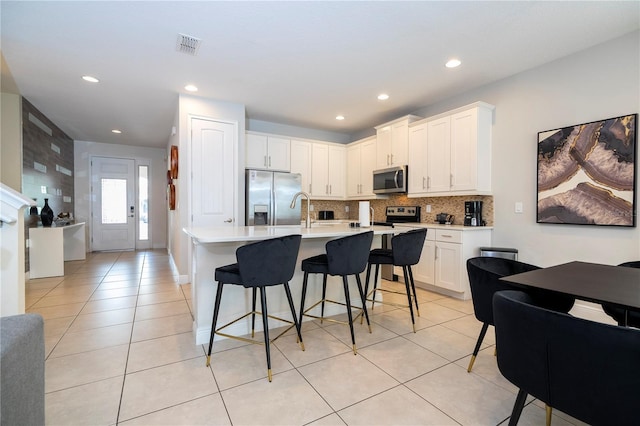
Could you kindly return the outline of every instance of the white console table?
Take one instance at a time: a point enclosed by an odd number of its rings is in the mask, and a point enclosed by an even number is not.
[[[29,237],[30,243],[29,248],[30,278],[37,278],[59,276],[64,275],[64,262],[72,260],[84,260],[86,256],[85,227],[85,222],[59,227],[41,227],[29,229]]]

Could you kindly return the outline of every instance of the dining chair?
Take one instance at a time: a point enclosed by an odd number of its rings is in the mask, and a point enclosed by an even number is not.
[[[605,313],[617,321],[619,326],[628,326],[640,328],[640,311],[632,310],[628,310],[609,303],[602,303],[601,305]],[[630,261],[619,264],[620,267],[640,268],[640,261]]]
[[[547,404],[547,426],[551,421],[551,407],[589,424],[638,425],[637,403],[640,396],[640,330],[610,325],[583,319],[542,307],[526,292],[509,290],[497,292],[493,299],[498,368],[505,378],[519,388],[508,425],[517,424],[528,394]]]
[[[228,334],[222,331],[227,327],[251,315],[251,336],[255,337],[255,317],[258,313],[262,316],[263,324],[264,343],[266,352],[268,381],[272,381],[268,317],[291,325],[272,340],[274,341],[288,331],[291,327],[295,326],[299,343],[304,351],[300,327],[295,310],[288,281],[293,277],[302,235],[290,235],[288,236],[260,241],[239,247],[236,251],[237,263],[215,268],[215,278],[217,285],[210,339],[206,366],[210,365],[212,349],[215,335],[232,338],[250,343],[263,343],[255,340]],[[252,311],[216,329],[220,309],[223,287],[228,284],[239,285],[252,289]],[[273,316],[268,314],[266,292],[268,286],[283,285],[293,319],[291,321]],[[261,305],[261,311],[256,310],[257,289],[260,291]]]
[[[515,289],[520,288],[499,279],[503,277],[533,270],[541,269],[537,266],[507,258],[489,257],[475,257],[467,260],[467,271],[470,285],[475,316],[483,324],[472,355],[468,367],[470,373],[489,326],[494,324],[492,298],[497,291]],[[567,312],[572,308],[575,301],[573,297],[546,290],[536,289],[528,289],[526,290],[530,294],[543,306],[561,312]]]

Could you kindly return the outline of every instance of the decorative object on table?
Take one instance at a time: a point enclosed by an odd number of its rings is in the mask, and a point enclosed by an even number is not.
[[[178,177],[178,147],[174,145],[172,145],[170,149],[170,166],[171,178],[173,179],[177,179]]]
[[[360,201],[359,204],[359,223],[360,227],[369,227],[371,222],[370,211],[370,202],[368,201]]]
[[[635,185],[636,177],[637,114],[622,116],[538,133],[537,188],[537,223],[602,225],[632,227],[636,227]]]
[[[29,217],[27,220],[27,227],[29,228],[33,228],[38,226],[38,223],[40,219],[37,206],[35,205],[34,205],[30,207],[29,212]],[[33,201],[35,202],[38,200],[34,198]]]
[[[49,207],[48,200],[49,199],[45,198],[44,201],[45,202],[43,207],[42,207],[40,215],[43,227],[51,227],[54,218],[54,214],[53,210]]]

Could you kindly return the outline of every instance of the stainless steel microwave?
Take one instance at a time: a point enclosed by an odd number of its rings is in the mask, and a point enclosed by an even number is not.
[[[407,166],[399,166],[390,168],[373,171],[373,192],[377,194],[400,193],[407,193]]]

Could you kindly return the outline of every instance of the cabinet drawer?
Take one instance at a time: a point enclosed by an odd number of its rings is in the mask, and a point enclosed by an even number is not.
[[[462,243],[462,231],[448,230],[436,229],[436,241],[439,241],[455,243]]]

